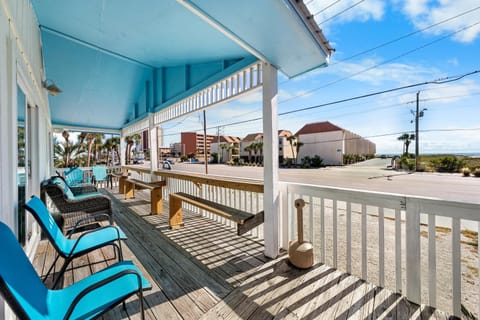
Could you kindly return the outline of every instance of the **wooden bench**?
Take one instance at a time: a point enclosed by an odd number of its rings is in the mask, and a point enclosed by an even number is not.
[[[170,194],[169,201],[169,225],[172,230],[183,226],[183,214],[182,203],[185,202],[208,211],[237,223],[237,234],[241,235],[264,222],[264,211],[254,214],[220,204],[198,197],[188,194],[179,192],[177,193]]]
[[[151,192],[151,214],[162,214],[162,187],[166,185],[166,181],[150,182],[146,182],[136,179],[132,179],[128,178],[123,180],[123,186],[124,190],[125,198],[126,199],[134,198],[134,192],[135,188],[140,189],[149,189]]]

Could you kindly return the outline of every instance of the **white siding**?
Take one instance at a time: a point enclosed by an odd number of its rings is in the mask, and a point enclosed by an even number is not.
[[[31,180],[27,187],[26,200],[33,194],[39,195],[40,181],[49,176],[52,168],[51,143],[51,125],[47,95],[42,86],[44,75],[41,47],[40,33],[37,20],[30,1],[26,0],[9,0],[0,2],[0,135],[5,143],[0,144],[0,219],[10,226],[15,230],[18,191],[17,187],[17,85],[21,87],[26,96],[27,103],[32,106],[31,113],[32,128],[30,144],[31,148],[30,156],[31,164]],[[30,230],[33,232],[31,239],[26,245],[27,254],[32,258],[39,235],[37,226]]]
[[[303,145],[300,147],[298,159],[299,163],[306,155],[312,157],[318,154],[323,159],[323,163],[329,165],[341,165],[343,162],[343,131],[331,131],[322,133],[304,134],[300,135],[298,139]]]

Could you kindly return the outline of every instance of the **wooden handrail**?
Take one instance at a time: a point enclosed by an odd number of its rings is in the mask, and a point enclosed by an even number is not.
[[[183,172],[167,170],[158,170],[152,172],[154,175],[166,178],[171,178],[190,181],[198,185],[204,184],[214,186],[251,192],[262,193],[264,192],[264,188],[263,181],[251,179],[245,179],[233,177],[229,177]],[[133,166],[122,166],[122,168],[143,173],[151,173],[149,168]]]
[[[172,178],[190,181],[196,184],[203,184],[220,187],[239,190],[252,192],[263,193],[264,189],[263,181],[250,179],[244,179],[232,177],[214,176],[216,175],[195,174],[183,172],[167,171],[160,170],[158,171],[154,171],[153,174],[159,176],[167,178]]]

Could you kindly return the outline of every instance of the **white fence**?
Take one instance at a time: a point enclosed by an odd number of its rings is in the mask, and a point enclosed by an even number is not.
[[[406,295],[409,300],[418,303],[423,303],[460,316],[462,306],[478,316],[480,283],[478,271],[480,267],[478,247],[478,235],[480,216],[480,205],[440,200],[428,198],[318,186],[284,183],[282,187],[282,199],[286,222],[284,232],[289,236],[284,238],[283,246],[288,247],[288,240],[296,239],[296,211],[293,203],[296,198],[303,198],[307,203],[304,212],[304,228],[307,234],[303,237],[314,244],[316,261],[322,262],[349,273],[355,274],[365,280]]]

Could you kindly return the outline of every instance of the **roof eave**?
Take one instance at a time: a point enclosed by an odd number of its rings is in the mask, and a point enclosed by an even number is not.
[[[285,0],[295,11],[317,44],[326,56],[327,63],[329,60],[329,58],[332,52],[336,51],[329,43],[322,31],[315,21],[313,16],[303,1],[299,0]]]

